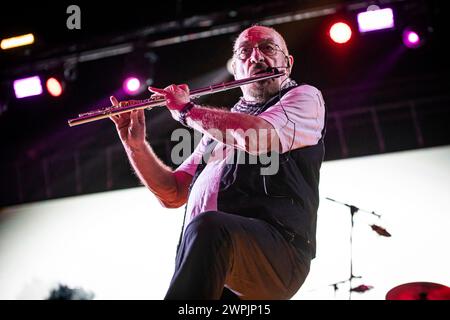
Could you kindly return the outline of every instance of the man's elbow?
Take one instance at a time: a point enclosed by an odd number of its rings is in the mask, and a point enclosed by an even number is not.
[[[185,202],[172,202],[161,200],[159,200],[159,201],[163,208],[173,209],[181,207]]]
[[[182,206],[186,203],[187,199],[178,198],[168,199],[164,199],[158,198],[159,201],[163,208],[173,209],[178,208]]]

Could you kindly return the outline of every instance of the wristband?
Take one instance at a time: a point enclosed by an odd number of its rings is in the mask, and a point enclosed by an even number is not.
[[[183,125],[187,127],[188,126],[186,122],[186,118],[191,109],[196,105],[192,102],[190,102],[186,104],[180,112],[179,114],[178,121]]]

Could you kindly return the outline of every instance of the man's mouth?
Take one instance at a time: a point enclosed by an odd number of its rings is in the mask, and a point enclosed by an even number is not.
[[[265,73],[267,72],[267,68],[262,69],[258,68],[258,69],[252,71],[251,73],[252,77],[253,75],[257,75],[260,74]]]

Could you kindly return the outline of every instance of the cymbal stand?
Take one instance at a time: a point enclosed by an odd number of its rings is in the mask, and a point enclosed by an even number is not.
[[[351,216],[351,220],[350,241],[350,275],[349,279],[335,283],[334,283],[330,285],[334,287],[335,296],[336,298],[336,292],[338,289],[338,284],[349,282],[350,289],[349,290],[349,300],[351,300],[353,288],[352,287],[352,280],[356,278],[361,278],[361,276],[355,276],[353,273],[353,238],[354,218],[354,214],[359,211],[366,212],[374,215],[380,218],[381,216],[377,214],[373,211],[371,212],[364,210],[361,209],[353,205],[351,205],[326,197],[326,199],[346,206],[349,207]]]

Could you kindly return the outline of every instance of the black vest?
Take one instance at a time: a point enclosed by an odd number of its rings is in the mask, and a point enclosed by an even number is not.
[[[273,225],[291,242],[298,248],[310,255],[311,259],[315,256],[316,248],[316,229],[317,213],[319,202],[319,172],[324,155],[323,130],[322,137],[316,145],[288,151],[279,155],[279,171],[274,175],[262,175],[260,170],[269,165],[262,165],[258,160],[256,164],[249,163],[249,154],[235,148],[233,164],[227,164],[223,170],[218,195],[218,210],[224,212],[263,220]],[[190,186],[192,186],[205,167],[205,164],[217,142],[211,139],[208,144],[203,159],[203,163],[199,164]],[[283,91],[278,95],[269,100],[264,106],[263,111],[278,102],[281,97],[292,87]],[[246,157],[244,163],[237,161]]]

